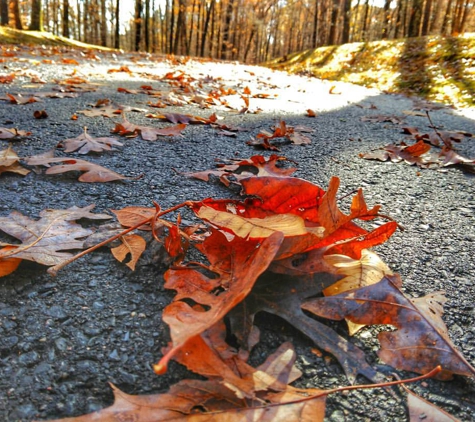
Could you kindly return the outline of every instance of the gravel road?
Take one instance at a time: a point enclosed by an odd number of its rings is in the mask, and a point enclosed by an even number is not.
[[[4,48],[0,76],[17,74],[10,84],[0,84],[0,95],[22,93],[24,99],[35,93],[55,92],[60,82],[73,77],[88,80],[78,87],[92,86],[95,90],[82,89],[75,98],[40,97],[41,102],[18,104],[0,100],[0,127],[30,131],[30,136],[10,142],[21,158],[53,150],[62,140],[80,135],[85,125],[93,137],[106,137],[121,117],[89,117],[80,113],[105,98],[119,104],[148,111],[127,111],[127,118],[135,124],[166,128],[172,124],[146,117],[147,113],[174,112],[209,117],[214,111],[226,125],[241,128],[232,138],[207,125],[189,125],[180,136],[148,141],[139,138],[121,139],[124,145],[116,150],[84,156],[58,153],[92,161],[136,180],[101,183],[80,183],[72,172],[54,176],[32,172],[25,176],[9,173],[0,174],[0,218],[16,210],[36,220],[42,210],[95,205],[94,212],[104,213],[129,206],[151,206],[154,200],[164,208],[186,201],[209,197],[228,198],[237,195],[215,181],[207,183],[183,176],[179,173],[214,168],[216,159],[247,158],[256,154],[271,155],[247,145],[246,141],[283,120],[290,126],[309,126],[311,145],[279,144],[281,154],[298,163],[296,175],[326,188],[331,176],[339,176],[342,196],[362,186],[369,205],[382,204],[384,213],[392,216],[405,228],[375,250],[392,270],[401,274],[405,293],[413,298],[443,289],[447,297],[444,318],[451,339],[471,364],[475,366],[475,230],[474,177],[453,166],[442,170],[419,169],[411,165],[364,160],[358,155],[394,142],[407,141],[401,126],[417,127],[422,134],[433,130],[425,113],[416,113],[417,100],[348,84],[336,83],[236,64],[110,53],[84,54],[76,50],[21,49],[8,54]],[[115,260],[106,247],[69,265],[54,278],[46,273],[46,267],[24,261],[16,272],[0,279],[0,419],[7,421],[44,420],[84,414],[112,404],[111,382],[130,395],[162,392],[181,379],[197,377],[173,362],[167,374],[157,377],[151,369],[169,340],[167,327],[161,320],[162,311],[175,294],[164,289],[159,249],[149,250],[134,272]],[[341,368],[333,357],[312,351],[313,343],[279,318],[262,314],[256,319],[263,335],[250,361],[260,363],[285,340],[294,343],[298,356],[297,365],[304,372],[296,386],[329,388],[348,384]],[[360,390],[328,397],[326,416],[327,421],[408,421],[403,393],[389,394],[383,390]],[[457,376],[451,381],[428,380],[410,385],[411,389],[461,420],[475,421],[475,380]],[[475,133],[474,110],[430,109],[431,121],[441,130]],[[369,363],[384,373],[408,377],[413,375],[384,366],[376,357],[378,327],[363,330],[351,340],[366,351]],[[176,101],[176,105],[161,109],[150,107],[161,98],[141,92],[145,84],[165,94],[161,101]],[[466,137],[456,148],[467,157],[475,158],[475,138]],[[205,104],[211,90],[219,91],[228,104]],[[183,86],[185,80],[194,92],[171,96],[165,93]],[[247,86],[251,93],[247,113],[240,113],[246,104],[241,96]],[[390,116],[394,121],[361,121],[367,116]],[[44,109],[49,117],[35,120],[33,113]],[[111,69],[117,70],[126,65],[130,71],[107,73]],[[306,117],[307,108],[316,111],[316,117]],[[8,141],[0,140],[0,150],[7,149]],[[345,325],[332,325],[344,335]],[[169,71],[178,79],[163,79]],[[118,92],[121,87],[137,93]]]

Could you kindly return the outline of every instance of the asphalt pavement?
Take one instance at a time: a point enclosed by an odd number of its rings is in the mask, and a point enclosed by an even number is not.
[[[411,142],[402,127],[416,127],[421,134],[441,130],[475,134],[474,110],[456,110],[362,87],[273,71],[262,67],[121,53],[88,53],[44,47],[3,52],[0,76],[16,75],[10,83],[0,84],[0,128],[32,132],[28,135],[0,141],[0,151],[10,144],[30,173],[25,176],[8,172],[0,174],[0,218],[16,211],[37,220],[43,210],[95,205],[94,212],[105,213],[128,206],[152,207],[155,200],[164,209],[187,200],[237,197],[238,193],[213,179],[209,183],[183,176],[182,172],[210,169],[220,160],[278,153],[297,163],[296,175],[326,188],[331,176],[339,176],[342,197],[362,186],[368,205],[377,204],[405,228],[374,251],[403,279],[403,290],[410,298],[444,290],[447,298],[444,316],[450,338],[471,364],[475,366],[475,230],[474,176],[460,168],[423,169],[408,164],[365,160],[359,155],[392,143]],[[47,267],[26,261],[13,273],[0,279],[0,419],[7,421],[44,420],[84,414],[112,404],[111,382],[129,394],[161,393],[183,378],[196,377],[174,362],[164,376],[156,376],[151,369],[169,340],[167,327],[161,320],[162,311],[174,295],[163,287],[164,265],[160,248],[149,248],[134,272],[114,259],[106,247],[67,266],[54,278],[46,272]],[[126,108],[127,119],[134,124],[156,128],[169,128],[174,124],[146,115],[177,112],[207,118],[216,112],[219,123],[233,129],[232,135],[209,125],[189,124],[180,135],[147,141],[138,137],[117,139],[124,144],[114,150],[82,156],[57,148],[63,140],[80,136],[85,126],[93,137],[109,137],[121,115],[90,117],[83,113],[104,99]],[[337,361],[324,353],[314,353],[315,344],[278,317],[261,314],[256,321],[263,334],[250,359],[257,364],[284,341],[292,341],[298,354],[297,365],[303,373],[296,386],[330,388],[349,383]],[[360,390],[328,397],[326,417],[327,421],[408,421],[404,397],[380,390]],[[475,380],[456,375],[452,381],[425,380],[409,387],[462,421],[475,420]],[[55,149],[57,155],[85,159],[127,176],[127,180],[102,183],[80,183],[77,173],[50,175],[26,165],[24,159]],[[272,141],[281,151],[262,151],[246,144],[262,130],[271,131],[282,121],[302,131],[312,143],[297,146],[282,138]],[[368,362],[384,374],[412,375],[383,365],[377,357],[379,326],[364,330],[350,340],[367,352]],[[475,138],[466,135],[456,147],[463,156],[475,158]],[[38,101],[15,104],[7,94],[18,95],[16,102],[35,97]],[[44,110],[47,117],[36,119],[33,113]],[[344,336],[345,325],[332,324]],[[192,220],[192,215],[183,214],[185,223]],[[317,116],[308,117],[309,108]]]

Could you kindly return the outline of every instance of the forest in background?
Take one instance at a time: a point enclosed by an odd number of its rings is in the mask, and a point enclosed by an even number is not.
[[[128,50],[233,60],[249,63],[260,63],[298,51],[329,45],[431,35],[454,35],[475,31],[475,20],[473,14],[474,0],[122,0],[0,0],[0,24],[14,28],[46,31],[87,43]]]

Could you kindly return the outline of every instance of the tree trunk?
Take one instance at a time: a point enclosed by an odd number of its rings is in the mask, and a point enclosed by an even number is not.
[[[177,0],[172,0],[171,3],[171,7],[169,13],[169,47],[168,51],[170,54],[173,53],[174,43],[174,35],[175,15],[175,1]],[[167,11],[169,3],[168,0],[167,1]]]
[[[32,0],[31,5],[31,16],[29,29],[31,30],[42,31],[44,30],[43,25],[43,14],[42,1],[40,0]]]
[[[408,35],[410,37],[416,37],[420,35],[420,32],[422,16],[423,0],[413,0],[412,10],[411,10],[409,22]]]
[[[14,25],[15,29],[23,30],[23,26],[22,24],[19,7],[19,1],[17,0],[10,0],[9,7],[10,5],[10,13],[13,17]]]
[[[62,32],[63,36],[69,38],[70,34],[69,21],[69,4],[68,0],[63,0],[63,12],[62,21],[63,19],[62,26]]]
[[[210,21],[210,19],[213,13],[215,4],[215,0],[212,0],[208,8],[206,8],[206,16],[202,34],[201,39],[200,57],[204,57],[206,38]]]
[[[83,11],[83,34],[84,42],[88,42],[89,40],[89,16],[88,12],[89,8],[89,1],[87,0],[84,2]]]
[[[134,21],[135,25],[135,31],[134,48],[135,52],[140,50],[141,37],[142,25],[143,5],[142,0],[136,0],[135,3],[135,17]]]
[[[460,33],[466,32],[465,31],[465,27],[468,19],[473,9],[472,5],[470,4],[470,0],[466,0],[465,6],[463,10],[463,16],[460,25]]]
[[[426,1],[424,10],[422,26],[421,33],[422,37],[429,34],[431,15],[432,15],[432,0],[424,0]]]
[[[350,31],[351,9],[351,0],[344,0],[343,5],[343,24],[342,37],[341,42],[344,44],[349,42],[350,40]]]
[[[369,1],[370,0],[366,0],[365,5],[365,11],[363,19],[362,31],[362,35],[361,39],[364,41],[368,41],[368,34],[367,36],[368,28],[368,20],[370,8]]]
[[[149,26],[150,22],[150,0],[145,0],[145,17],[144,26],[145,46],[145,50],[150,53],[150,30]]]
[[[313,21],[312,40],[312,48],[317,48],[318,33],[318,29],[319,5],[319,1],[321,0],[315,0],[314,7],[314,17]]]
[[[114,44],[114,48],[119,49],[120,47],[120,0],[116,0],[115,15],[115,31]]]
[[[77,6],[77,33],[78,37],[77,39],[81,41],[82,40],[81,31],[82,26],[81,19],[81,9],[79,0],[77,0],[76,4]]]
[[[0,25],[5,26],[7,26],[9,23],[9,17],[8,4],[8,0],[0,0]]]
[[[339,0],[333,0],[331,16],[330,30],[329,37],[328,41],[330,45],[334,45],[337,44],[338,34],[338,20],[339,18],[341,1]]]
[[[381,35],[382,39],[386,39],[389,37],[390,23],[390,5],[392,0],[385,0],[383,11],[384,15],[383,27]]]
[[[449,33],[450,32],[449,27],[449,21],[450,23],[453,1],[454,0],[449,0],[447,4],[446,13],[445,13],[443,22],[442,27],[442,35],[445,35]]]
[[[222,31],[222,39],[220,57],[223,60],[227,58],[227,53],[229,49],[230,45],[230,26],[233,10],[233,6],[234,0],[228,0],[225,17],[224,25]]]
[[[107,27],[106,6],[106,0],[101,0],[100,9],[101,9],[100,16],[100,40],[101,40],[100,44],[103,46],[107,46]]]

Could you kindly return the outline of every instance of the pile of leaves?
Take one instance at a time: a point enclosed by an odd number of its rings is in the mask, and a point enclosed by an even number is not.
[[[48,271],[54,274],[74,259],[118,238],[121,244],[112,249],[113,255],[133,268],[148,244],[141,233],[149,231],[167,252],[169,268],[165,273],[165,287],[176,291],[176,297],[163,311],[163,320],[170,328],[171,342],[153,369],[158,374],[163,374],[172,358],[207,380],[184,380],[171,387],[167,393],[148,396],[130,396],[114,388],[115,402],[111,407],[89,415],[70,419],[77,421],[125,419],[164,420],[175,418],[186,420],[241,420],[245,418],[264,420],[323,420],[326,396],[336,390],[299,389],[288,385],[301,375],[294,365],[296,356],[291,343],[282,344],[260,367],[254,368],[247,363],[253,348],[259,341],[259,331],[253,322],[256,314],[262,311],[278,315],[309,337],[318,348],[335,356],[352,384],[360,374],[376,384],[385,378],[367,363],[363,351],[312,315],[331,320],[346,320],[351,334],[365,325],[393,325],[397,330],[380,331],[379,359],[395,368],[446,379],[453,375],[474,376],[475,370],[453,346],[441,318],[444,299],[443,293],[435,293],[416,299],[407,298],[401,290],[401,281],[370,248],[386,241],[398,228],[398,224],[380,213],[380,206],[367,207],[361,188],[353,197],[348,212],[343,212],[338,198],[339,178],[332,178],[326,191],[311,182],[288,175],[293,169],[282,169],[275,165],[286,157],[255,157],[222,165],[216,170],[188,174],[202,179],[204,173],[220,175],[228,186],[230,176],[236,175],[232,182],[242,187],[243,199],[206,199],[202,201],[187,201],[168,209],[131,207],[113,211],[123,229],[99,244],[74,256],[69,251],[82,248],[93,230],[77,224],[80,219],[107,219],[109,215],[90,213],[92,207],[44,211],[36,222],[16,212],[0,220],[2,231],[20,240],[22,244],[3,244],[0,250],[0,274],[12,273],[22,259],[32,260],[51,267]],[[180,215],[172,222],[164,218],[183,208],[192,210],[198,220],[194,226],[182,227]],[[186,258],[189,247],[195,248],[207,259],[199,262],[190,261]],[[415,397],[412,411],[420,412],[424,403]],[[253,174],[249,177],[240,177],[245,171]],[[227,340],[231,336],[236,340],[233,346]],[[443,412],[430,405],[431,412]]]
[[[397,144],[390,144],[371,152],[358,154],[362,158],[371,160],[388,161],[395,163],[403,162],[410,165],[414,165],[422,169],[434,169],[438,170],[446,168],[450,166],[455,166],[466,172],[475,173],[475,159],[468,158],[458,152],[455,145],[461,143],[464,139],[473,138],[473,134],[463,131],[457,131],[439,130],[433,123],[428,110],[424,111],[430,123],[431,131],[427,132],[420,131],[419,128],[411,126],[402,126],[402,132],[408,135],[408,139]],[[372,122],[391,122],[397,125],[402,125],[404,121],[396,116],[388,116],[375,115],[371,116],[365,116],[360,120]],[[409,145],[406,141],[414,143]],[[418,114],[424,116],[424,113]]]

